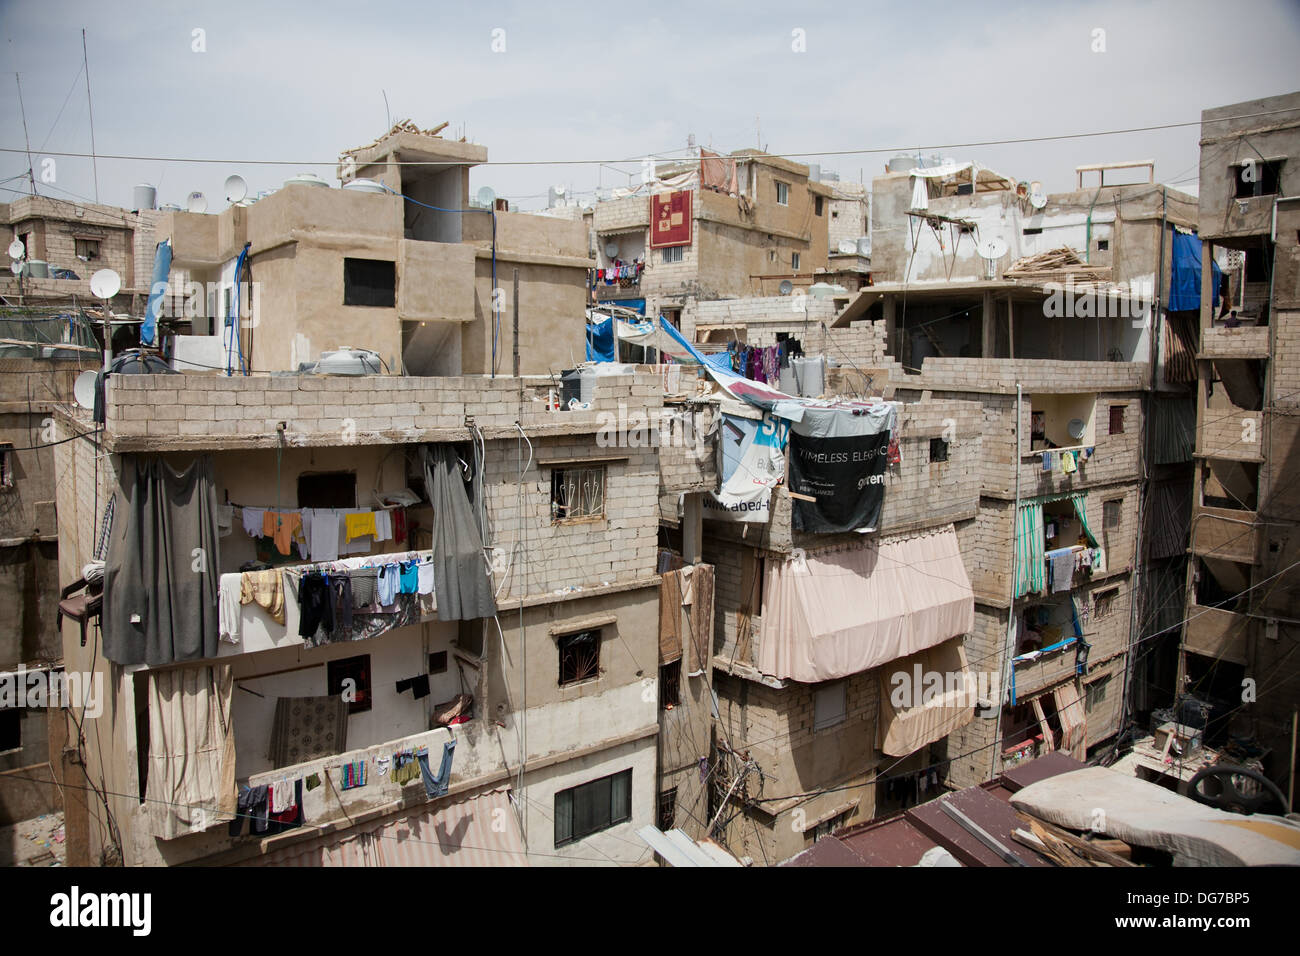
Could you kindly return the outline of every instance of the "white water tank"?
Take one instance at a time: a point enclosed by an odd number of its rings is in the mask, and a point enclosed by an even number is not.
[[[150,210],[156,209],[156,188],[148,184],[139,184],[133,187],[133,211]]]

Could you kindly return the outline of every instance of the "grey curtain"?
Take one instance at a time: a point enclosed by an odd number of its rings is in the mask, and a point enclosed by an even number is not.
[[[484,556],[482,535],[465,489],[456,452],[451,445],[440,444],[421,447],[426,489],[434,510],[433,551],[437,615],[440,620],[466,620],[493,616],[496,612],[494,595]]]
[[[182,472],[175,472],[158,457],[123,456],[119,496],[106,560],[103,615],[104,656],[119,665],[160,665],[217,656],[220,563],[216,514],[217,506],[212,457],[201,457]]]

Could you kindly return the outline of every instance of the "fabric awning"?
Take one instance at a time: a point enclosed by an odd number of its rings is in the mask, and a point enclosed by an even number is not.
[[[879,670],[880,701],[877,725],[878,749],[890,756],[906,756],[970,723],[974,718],[979,695],[974,676],[970,672],[962,638],[958,637],[900,660]],[[926,680],[936,674],[943,684],[933,690]]]
[[[497,790],[412,814],[390,817],[377,823],[333,833],[241,863],[246,866],[335,866],[442,867],[527,866],[527,858],[517,820],[506,790]]]
[[[952,524],[936,532],[867,542],[813,553],[783,562],[768,558],[757,666],[764,674],[811,684],[859,673],[974,630],[974,597]]]

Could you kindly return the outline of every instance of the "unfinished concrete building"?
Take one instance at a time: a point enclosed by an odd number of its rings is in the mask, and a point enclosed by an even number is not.
[[[1180,649],[1176,653],[1178,679],[1171,696],[1174,719],[1201,732],[1207,748],[1235,747],[1235,763],[1256,764],[1286,793],[1294,793],[1296,704],[1300,697],[1300,663],[1294,650],[1300,637],[1295,612],[1300,603],[1300,537],[1295,529],[1300,496],[1297,487],[1297,410],[1300,400],[1300,92],[1203,110],[1201,129],[1200,194],[1201,258],[1199,308],[1187,315],[1188,337],[1194,345],[1195,364],[1187,370],[1195,385],[1196,465],[1191,501],[1192,533]],[[1213,289],[1213,264],[1222,265],[1221,287]]]
[[[157,238],[171,241],[169,314],[193,317],[195,335],[176,343],[173,354],[195,368],[290,370],[317,360],[323,352],[349,348],[373,350],[390,372],[411,375],[509,374],[517,354],[523,374],[546,374],[570,367],[583,356],[583,313],[589,257],[586,230],[578,223],[472,205],[468,187],[470,169],[487,158],[486,148],[399,126],[374,143],[345,153],[339,169],[342,189],[315,177],[297,176],[268,196],[230,206],[220,214],[168,213],[159,222]],[[237,295],[241,320],[237,342],[224,333]]]
[[[596,203],[590,220],[597,257],[592,302],[628,306],[653,318],[661,314],[690,337],[693,331],[693,309],[697,302],[720,298],[776,295],[782,281],[804,289],[822,277],[827,268],[832,186],[810,178],[808,166],[749,149],[684,164],[659,164],[655,179],[626,195]]]
[[[70,756],[102,796],[68,818],[70,860],[157,864],[188,862],[338,864],[636,863],[652,858],[634,830],[656,820],[659,701],[655,681],[660,586],[656,543],[659,493],[696,495],[716,482],[711,449],[660,471],[658,445],[599,436],[630,409],[662,410],[663,381],[648,372],[599,378],[586,410],[559,410],[550,398],[550,378],[175,374],[110,376],[103,433],[96,435],[87,414],[67,406],[59,413],[59,508],[68,530],[59,557],[63,580],[75,580],[108,534],[105,598],[130,599],[129,569],[116,556],[146,493],[188,475],[212,501],[201,522],[214,531],[192,554],[165,551],[144,573],[176,575],[122,632],[106,599],[104,630],[92,626],[87,643],[64,625],[66,666],[99,673],[109,703],[98,726],[81,735]],[[314,573],[351,578],[356,613],[320,625]],[[200,644],[153,640],[158,615],[182,613],[177,601],[207,622]],[[416,590],[362,601],[367,568],[412,570]],[[451,549],[474,555],[457,597],[452,567],[432,557]],[[267,803],[283,786],[296,813],[267,824]],[[183,728],[204,743],[177,754],[166,741]],[[407,758],[427,750],[425,788]],[[416,582],[433,559],[437,584]],[[485,588],[488,606],[463,598]]]

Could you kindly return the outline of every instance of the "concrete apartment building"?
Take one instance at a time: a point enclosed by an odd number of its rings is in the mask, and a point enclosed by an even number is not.
[[[332,189],[322,180],[299,176],[268,196],[231,206],[219,214],[168,213],[161,216],[156,237],[171,240],[171,314],[192,313],[207,341],[182,343],[196,367],[227,366],[223,333],[238,279],[244,316],[239,345],[249,369],[292,369],[317,359],[323,351],[349,347],[375,350],[391,372],[412,375],[500,374],[512,371],[515,309],[518,305],[520,370],[525,374],[545,374],[572,366],[583,357],[582,327],[573,317],[583,315],[587,269],[591,266],[586,232],[580,223],[471,205],[468,171],[488,158],[486,148],[399,126],[374,143],[345,153],[338,172],[344,188]]]
[[[1008,704],[998,720],[975,720],[951,735],[941,756],[949,785],[969,786],[1055,746],[1081,755],[1117,734],[1125,714],[1124,699],[1133,681],[1128,652],[1134,633],[1156,632],[1169,615],[1148,616],[1156,592],[1165,594],[1183,570],[1187,512],[1175,505],[1188,483],[1191,454],[1186,340],[1166,320],[1175,237],[1196,230],[1196,200],[1160,184],[1101,185],[1053,195],[977,166],[950,162],[938,167],[887,172],[873,182],[872,262],[875,282],[836,319],[838,324],[870,319],[883,326],[896,396],[975,401],[983,407],[979,515],[958,531],[976,597],[976,627],[965,648],[972,667],[998,676]],[[1080,187],[1088,174],[1132,177],[1132,163],[1080,168]]]
[[[782,280],[805,288],[821,278],[827,268],[833,185],[810,179],[808,166],[748,148],[701,162],[658,165],[655,183],[640,187],[631,195],[596,203],[590,218],[597,255],[594,302],[631,303],[652,317],[661,314],[689,336],[694,333],[693,316],[696,303],[720,298],[776,295]],[[688,211],[675,228],[681,231],[657,235],[655,213],[662,203],[676,204],[667,215],[680,216],[684,203]],[[644,266],[633,276],[608,280],[608,269],[639,262]],[[851,202],[845,201],[843,214],[849,222]]]
[[[257,556],[287,570],[280,621],[258,602],[226,605],[237,612],[238,643],[212,641],[185,659],[122,663],[95,629],[87,647],[65,626],[66,666],[101,673],[108,702],[102,720],[87,727],[76,758],[94,790],[84,819],[68,814],[70,853],[92,862],[120,857],[125,864],[229,863],[637,863],[651,859],[634,830],[656,820],[658,703],[654,663],[659,652],[658,495],[714,486],[711,454],[660,471],[657,447],[601,444],[596,434],[611,414],[663,407],[662,380],[649,372],[599,378],[589,410],[547,410],[550,378],[182,374],[111,377],[103,434],[75,407],[60,410],[59,502],[67,529],[59,557],[62,579],[76,578],[94,550],[106,502],[116,492],[113,539],[130,513],[125,483],[157,456],[172,470],[208,460],[214,499],[232,509],[210,570],[225,588],[244,581],[240,567]],[[366,510],[393,492],[421,488],[406,514],[407,541],[372,542],[347,561],[359,564],[426,558],[449,513],[432,513],[420,447],[449,447],[473,473],[473,506],[485,513],[483,546],[496,613],[471,617],[426,598],[384,623],[322,645],[301,636],[301,575],[338,565],[268,555],[267,540],[247,535],[238,513],[255,505],[288,514],[315,504]],[[227,833],[236,785],[254,787],[288,779],[307,783],[301,793],[302,827],[267,836]],[[308,751],[287,746],[282,699],[337,702],[339,676],[348,674],[365,690],[336,735]],[[447,793],[430,804],[422,787],[395,782],[385,759],[403,750],[428,746],[431,762],[455,740]],[[158,737],[182,727],[204,743],[185,762]],[[436,719],[467,693],[463,721],[448,725]],[[345,768],[366,766],[365,786],[348,786]],[[422,698],[401,684],[429,683]],[[227,410],[234,429],[212,428]],[[349,438],[341,420],[350,415],[358,428]]]
[[[1202,111],[1199,213],[1203,240],[1200,307],[1194,321],[1196,448],[1189,566],[1173,703],[1183,715],[1200,709],[1208,744],[1219,747],[1230,738],[1246,742],[1284,793],[1295,784],[1294,731],[1300,687],[1296,609],[1300,604],[1297,463],[1300,397],[1300,112],[1300,93],[1292,93]],[[1217,309],[1210,304],[1210,262],[1222,263],[1227,295]]]

